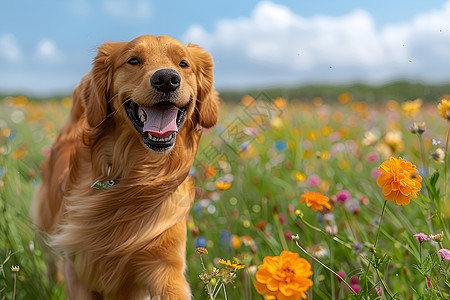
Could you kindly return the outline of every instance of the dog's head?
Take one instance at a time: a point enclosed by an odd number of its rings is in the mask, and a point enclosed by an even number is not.
[[[91,73],[89,88],[90,92],[88,97],[84,97],[84,103],[86,118],[90,127],[95,128],[101,125],[109,115],[113,117],[115,122],[124,123],[142,140],[143,145],[153,151],[161,152],[170,150],[176,142],[178,133],[186,126],[193,130],[199,125],[206,128],[210,128],[216,124],[218,119],[218,98],[213,86],[213,62],[211,56],[197,45],[190,44],[186,47],[178,41],[167,36],[156,37],[147,35],[136,38],[129,42],[107,43],[100,46]]]

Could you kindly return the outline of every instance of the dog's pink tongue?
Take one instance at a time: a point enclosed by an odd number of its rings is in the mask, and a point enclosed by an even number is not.
[[[178,130],[176,122],[177,118],[178,108],[173,106],[167,107],[154,107],[149,108],[143,107],[140,108],[146,113],[147,117],[144,123],[143,131],[148,132],[154,136],[160,138],[167,137],[172,133]]]

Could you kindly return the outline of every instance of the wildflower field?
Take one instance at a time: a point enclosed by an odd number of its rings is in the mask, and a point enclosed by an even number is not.
[[[316,97],[301,100],[268,97],[265,93],[242,96],[240,103],[229,104],[225,98],[221,106],[221,120],[217,127],[204,132],[196,160],[190,174],[196,180],[196,199],[188,221],[187,264],[186,274],[195,299],[450,299],[450,206],[447,167],[450,103],[446,95],[427,102],[421,100],[370,102],[355,98],[349,93],[338,94],[332,102]],[[0,299],[64,299],[64,283],[48,278],[43,250],[36,240],[28,215],[29,204],[35,187],[40,181],[39,163],[44,160],[71,107],[71,97],[36,101],[20,96],[0,98]]]

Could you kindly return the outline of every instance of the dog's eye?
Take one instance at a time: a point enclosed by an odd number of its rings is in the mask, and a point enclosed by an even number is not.
[[[141,62],[136,58],[131,58],[126,62],[129,64],[133,65],[137,65]]]
[[[179,66],[183,68],[189,67],[189,65],[184,61],[183,61],[179,63]]]

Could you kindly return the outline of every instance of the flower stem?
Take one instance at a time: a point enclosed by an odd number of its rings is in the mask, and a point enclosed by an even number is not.
[[[15,300],[16,292],[16,276],[17,278],[16,273],[13,274],[14,280],[14,285],[13,296],[13,300]]]
[[[422,134],[417,133],[417,137],[418,136],[421,153],[422,164],[424,168],[424,180],[428,175],[428,163],[425,156],[425,151],[424,142],[422,136]]]
[[[394,298],[388,288],[381,276],[381,274],[379,270],[377,268],[376,271],[381,283],[383,286],[386,292],[387,292],[391,299],[395,299]]]
[[[365,280],[366,292],[370,292],[368,290],[368,284],[367,279],[368,271],[369,271],[372,259],[374,258],[377,245],[381,229],[382,220],[385,210],[387,202],[385,199],[380,217],[379,224],[375,240],[373,248],[371,251],[372,251],[372,256],[368,262],[367,268],[365,272],[364,278]]]
[[[224,293],[225,299],[226,300],[227,300],[227,296],[226,289],[225,285],[222,283]]]
[[[299,245],[298,241],[295,241],[296,244],[298,248],[299,248],[306,254],[313,259],[323,267],[329,271],[340,279],[349,287],[350,291],[354,293],[355,295],[357,294],[353,289],[350,284],[345,281],[342,277],[330,268],[308,252],[302,247]]]
[[[325,231],[313,225],[308,222],[301,216],[299,216],[299,217],[305,225],[311,228],[312,229],[322,233],[328,236],[330,235]],[[352,246],[344,241],[335,236],[333,236],[332,239],[338,242],[346,247],[350,249],[352,249]],[[298,223],[297,224],[298,226]]]
[[[334,267],[334,243],[332,239],[330,239],[330,265],[333,269]],[[331,282],[331,291],[332,299],[335,299],[335,282],[332,277]]]
[[[439,266],[437,277],[437,280],[436,285],[439,292],[442,298],[443,300],[444,298],[444,296],[440,288],[439,283],[441,270],[444,259],[443,257]]]
[[[282,245],[284,250],[289,250],[284,234],[280,223],[278,214],[275,214],[274,217],[274,221],[276,225],[277,229],[280,239]]]
[[[420,261],[420,266],[422,269],[422,242],[419,242],[419,247]]]
[[[385,211],[386,203],[387,205],[387,200],[385,200],[380,217],[378,230],[377,233],[373,248],[374,248],[374,252],[375,252],[377,245],[381,229],[382,219]]]
[[[206,272],[206,269],[203,262],[202,255],[200,255],[200,258],[202,266],[205,272]]]
[[[445,156],[445,160],[444,167],[445,168],[444,173],[445,180],[444,181],[444,206],[447,202],[447,187],[448,165],[448,150],[450,135],[450,126],[449,128],[446,140]]]

